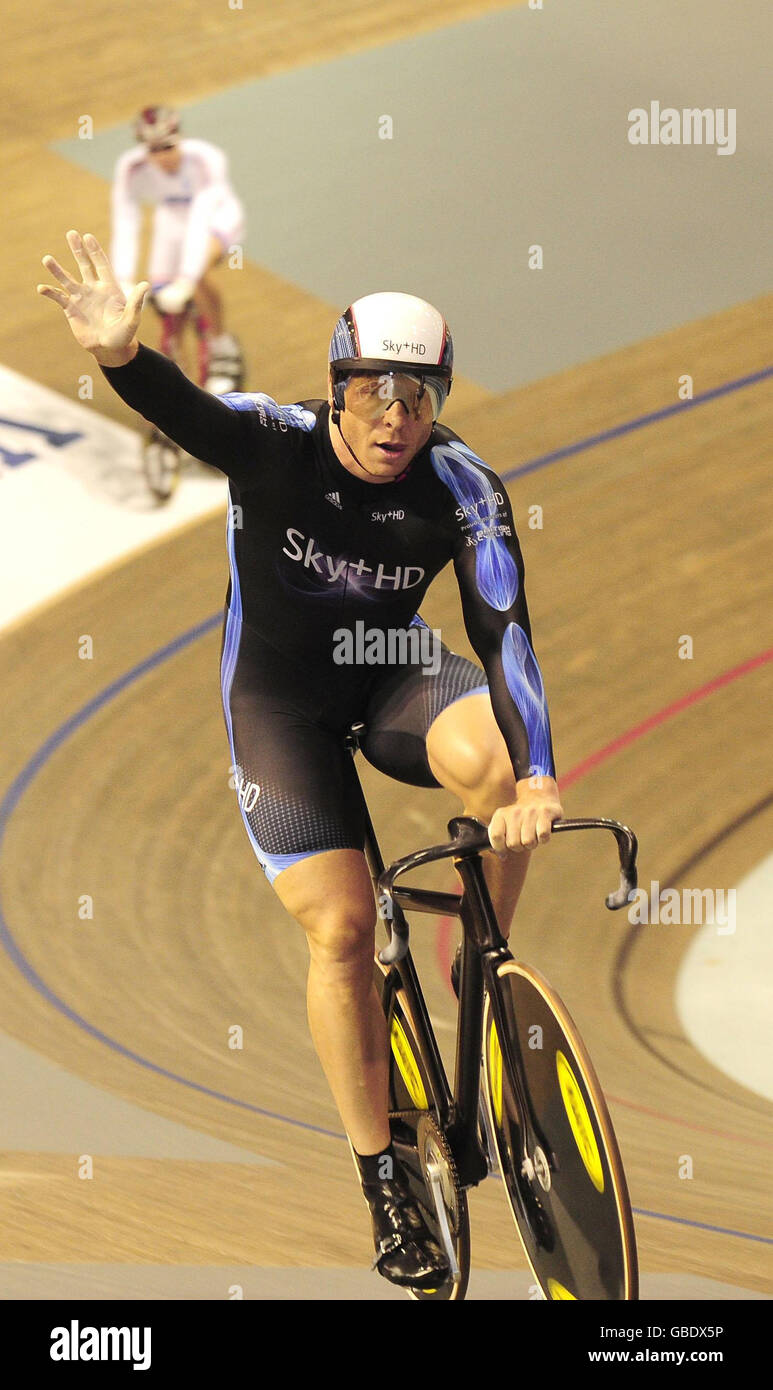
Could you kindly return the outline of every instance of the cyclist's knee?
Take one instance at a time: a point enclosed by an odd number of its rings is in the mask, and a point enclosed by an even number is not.
[[[320,968],[330,971],[371,970],[375,943],[376,908],[370,876],[363,853],[352,849],[312,855],[302,859],[278,875],[273,885],[284,907],[306,933],[312,958]]]
[[[468,781],[464,789],[466,807],[470,813],[482,818],[490,818],[498,808],[512,804],[516,799],[516,780],[508,755],[497,751],[479,760],[475,776]]]
[[[433,757],[429,745],[430,763],[439,781],[461,798],[468,813],[481,817],[491,816],[499,807],[513,803],[516,798],[515,776],[503,739],[476,742],[468,737],[455,740],[451,751],[442,750],[442,755]]]
[[[323,906],[304,923],[311,957],[317,968],[338,976],[370,976],[374,951],[376,912],[372,893],[369,898],[347,900]]]
[[[468,812],[482,817],[493,814],[500,806],[513,803],[516,796],[515,778],[505,741],[493,717],[489,702],[476,697],[456,702],[441,714],[430,728],[427,740],[427,752],[431,768],[439,782],[461,798]]]

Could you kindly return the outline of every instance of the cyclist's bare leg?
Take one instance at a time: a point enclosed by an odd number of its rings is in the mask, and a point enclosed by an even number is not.
[[[203,273],[197,284],[194,299],[194,303],[197,314],[206,319],[212,336],[217,336],[223,332],[223,313],[222,298],[214,277],[210,273],[225,254],[222,242],[212,234],[209,244],[207,264]]]
[[[457,700],[440,713],[430,726],[426,742],[428,759],[433,774],[442,785],[459,797],[463,804],[463,813],[488,822],[499,807],[511,804],[516,801],[516,783],[505,742],[494,717],[489,695],[482,693]],[[483,859],[485,876],[502,934],[509,937],[512,920],[528,869],[531,851],[524,850],[500,856],[485,855]]]
[[[349,1138],[358,1154],[379,1153],[389,1145],[388,1102],[388,1044],[385,1019],[373,981],[376,913],[372,885],[364,854],[351,848],[319,853],[286,868],[273,885],[282,904],[306,931],[310,954],[307,994],[308,1016],[313,1041]]]

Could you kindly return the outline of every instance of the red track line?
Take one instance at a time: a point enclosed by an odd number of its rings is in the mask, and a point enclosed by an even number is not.
[[[718,676],[704,685],[672,702],[594,753],[570,770],[561,780],[561,790],[577,781],[589,771],[667,720],[726,685],[773,659],[773,647]]]
[[[662,708],[577,764],[559,782],[562,791],[581,779],[585,774],[669,719],[735,680],[773,660],[773,647],[732,668]],[[441,975],[453,995],[453,990],[450,981],[451,941],[455,918],[443,917],[438,922],[435,941],[436,958]],[[688,1128],[703,1130],[721,1137],[740,1139],[739,1136],[674,1119],[658,1111],[648,1110],[644,1112],[667,1122],[680,1123]],[[633,1109],[646,1109],[618,1097],[615,1102]],[[755,1141],[763,1147],[772,1147],[762,1141]],[[756,1142],[744,1139],[745,1144]]]
[[[773,1150],[773,1144],[768,1141],[761,1140],[710,1127],[693,1122],[688,1122],[680,1117],[667,1115],[662,1112],[605,1092],[605,1098],[609,1103],[619,1105],[631,1110],[651,1116],[661,1121],[720,1137],[733,1139],[744,1145],[749,1145]]]

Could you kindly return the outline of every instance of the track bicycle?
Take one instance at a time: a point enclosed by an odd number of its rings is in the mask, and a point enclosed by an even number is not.
[[[159,350],[178,364],[182,369],[186,370],[186,332],[192,328],[195,334],[195,373],[191,371],[192,378],[202,389],[206,386],[212,365],[210,354],[210,335],[199,328],[192,298],[179,314],[162,313],[152,295],[149,302],[161,318],[161,332]],[[153,424],[146,428],[142,446],[142,459],[144,475],[150,491],[158,502],[168,502],[178,485],[183,464],[189,457],[183,449]],[[243,368],[240,359],[234,359],[232,373],[224,390],[239,391],[243,390]]]
[[[456,816],[447,824],[451,841],[406,855],[385,869],[359,779],[364,816],[365,854],[389,942],[375,957],[375,977],[388,1025],[390,1044],[389,1103],[392,1140],[415,1198],[449,1262],[450,1274],[439,1288],[407,1290],[414,1300],[459,1301],[465,1297],[470,1270],[470,1231],[466,1191],[484,1180],[497,1165],[528,1262],[546,1300],[633,1300],[638,1298],[638,1269],[632,1214],[621,1158],[602,1090],[576,1027],[558,995],[535,969],[514,959],[498,927],[480,856],[491,849],[487,827],[473,817]],[[462,932],[454,1085],[449,1084],[410,950],[406,909],[461,918]],[[608,819],[556,820],[553,833],[605,828],[616,837],[620,868],[619,886],[604,899],[611,910],[625,906],[637,883],[635,834],[625,826]],[[452,859],[464,886],[461,894],[394,885],[405,872],[444,858]],[[344,741],[354,758],[366,726],[353,723]]]

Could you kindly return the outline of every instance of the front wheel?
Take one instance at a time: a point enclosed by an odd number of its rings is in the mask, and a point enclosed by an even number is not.
[[[439,1108],[423,1058],[417,1030],[401,990],[384,989],[386,971],[376,962],[376,982],[381,991],[387,1019],[390,1047],[389,1098],[392,1141],[413,1195],[433,1236],[445,1251],[450,1265],[450,1275],[435,1289],[411,1289],[408,1296],[418,1301],[462,1301],[466,1294],[470,1263],[470,1236],[467,1197],[460,1184],[453,1155],[439,1119]]]
[[[491,1127],[508,1201],[534,1276],[548,1300],[632,1300],[638,1298],[638,1274],[633,1221],[621,1158],[602,1091],[577,1030],[559,997],[537,972],[509,958],[500,965],[484,1007],[483,1041],[485,1089]],[[512,1072],[519,1059],[536,1126],[524,1124]]]

